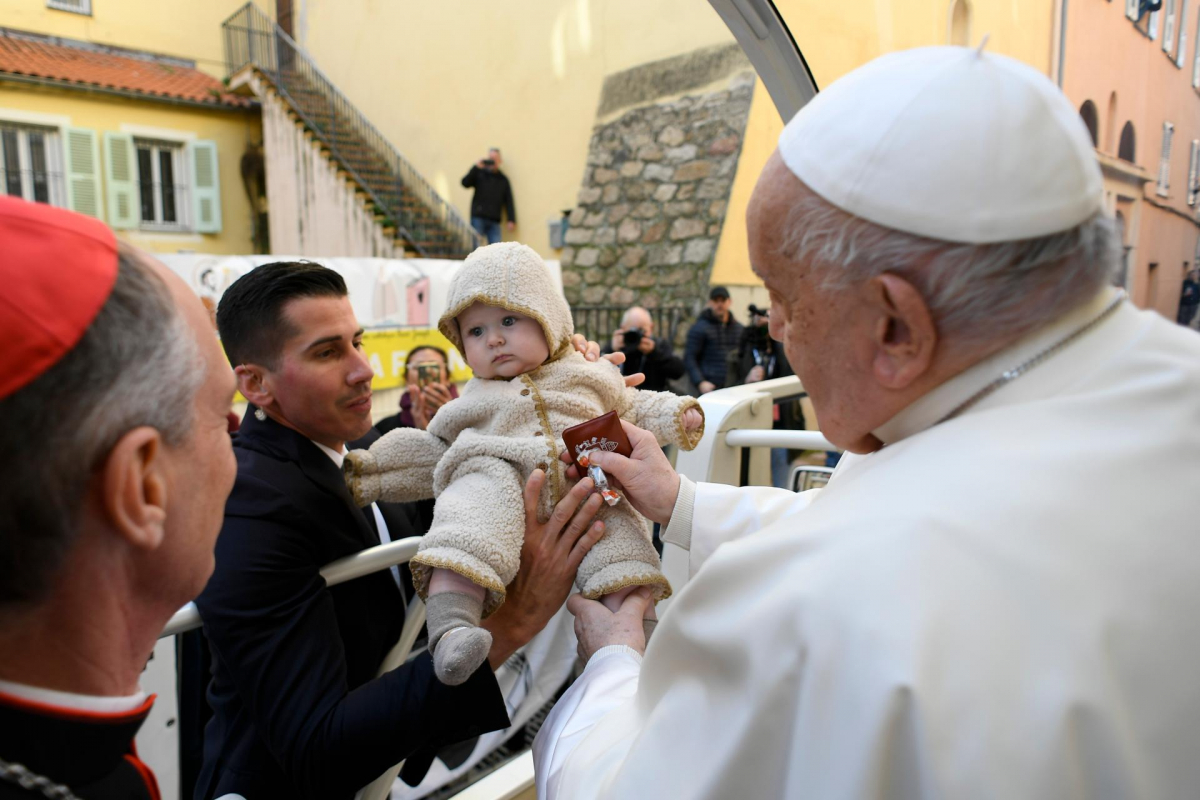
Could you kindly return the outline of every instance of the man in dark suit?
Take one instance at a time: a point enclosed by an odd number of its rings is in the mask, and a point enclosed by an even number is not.
[[[396,569],[329,588],[318,573],[326,563],[385,541],[421,533],[424,527],[410,506],[382,504],[359,510],[344,486],[340,467],[346,444],[371,430],[371,368],[361,349],[362,334],[339,274],[312,263],[276,263],[258,267],[225,291],[217,315],[223,343],[250,408],[234,443],[239,471],[218,545],[216,571],[197,603],[212,652],[213,675],[207,698],[215,714],[205,732],[204,761],[194,797],[207,799],[234,793],[249,797],[346,798],[403,759],[402,779],[418,783],[440,746],[509,725],[507,711],[492,671],[545,624],[566,598],[575,567],[602,531],[590,523],[600,503],[593,497],[568,525],[563,525],[587,494],[586,485],[571,492],[545,526],[530,518],[522,570],[506,604],[486,622],[495,640],[488,662],[461,686],[447,687],[436,680],[427,654],[376,678],[381,662],[400,636],[408,591]]]

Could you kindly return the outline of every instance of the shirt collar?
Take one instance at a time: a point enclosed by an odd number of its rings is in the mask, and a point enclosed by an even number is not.
[[[109,714],[122,714],[140,709],[146,703],[147,695],[143,690],[132,695],[120,697],[107,697],[86,695],[35,687],[0,679],[0,693],[36,704],[65,710]]]
[[[334,450],[318,442],[314,441],[312,442],[333,461],[338,468],[341,469],[345,458],[348,452],[343,444],[340,452]]]
[[[931,427],[1006,371],[1023,363],[1066,337],[1100,315],[1115,298],[1117,289],[1105,288],[1089,301],[1052,323],[1025,336],[1012,345],[988,357],[941,384],[909,405],[871,433],[886,445],[894,443]]]

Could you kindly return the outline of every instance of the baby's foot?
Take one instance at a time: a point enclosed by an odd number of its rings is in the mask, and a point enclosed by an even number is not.
[[[465,682],[487,658],[492,642],[492,636],[487,630],[477,627],[459,627],[447,632],[441,636],[433,652],[433,659],[436,677],[445,685],[459,685]]]

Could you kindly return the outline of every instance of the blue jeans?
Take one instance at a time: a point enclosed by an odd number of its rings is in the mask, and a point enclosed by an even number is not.
[[[790,465],[787,448],[772,448],[770,456],[772,483],[776,488],[790,488],[788,484],[788,479],[790,472]]]
[[[476,232],[485,237],[488,244],[493,244],[501,241],[502,237],[501,230],[501,223],[496,220],[491,220],[480,217],[471,216],[471,225]]]

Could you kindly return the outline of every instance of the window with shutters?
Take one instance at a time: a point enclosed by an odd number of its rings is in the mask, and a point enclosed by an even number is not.
[[[66,190],[61,139],[58,129],[0,123],[0,185],[4,194],[58,206],[66,206]]]
[[[1187,46],[1188,42],[1187,29],[1187,21],[1189,10],[1189,0],[1183,0],[1178,19],[1178,43],[1176,51],[1175,61],[1176,67],[1182,69],[1186,61]]]
[[[1172,122],[1163,122],[1163,137],[1157,188],[1157,195],[1167,197],[1169,192],[1170,164],[1170,157],[1174,126]]]
[[[1187,204],[1193,207],[1197,201],[1197,195],[1200,194],[1200,188],[1197,184],[1198,180],[1198,172],[1200,156],[1200,140],[1192,140],[1190,150],[1188,177]]]
[[[1175,12],[1178,11],[1176,0],[1163,0],[1163,53],[1170,53],[1175,43]]]
[[[86,15],[91,15],[91,0],[46,0],[46,5],[48,8],[76,13]]]
[[[1164,0],[1163,9],[1162,30],[1163,34],[1161,47],[1164,52],[1171,53],[1173,48],[1175,36],[1177,4],[1177,0]]]
[[[136,171],[140,200],[140,213],[141,227],[159,229],[189,229],[191,225],[190,198],[184,147],[181,143],[151,140],[135,138]]]
[[[1200,89],[1200,14],[1197,14],[1197,22],[1195,43],[1194,48],[1192,84],[1194,88]]]

